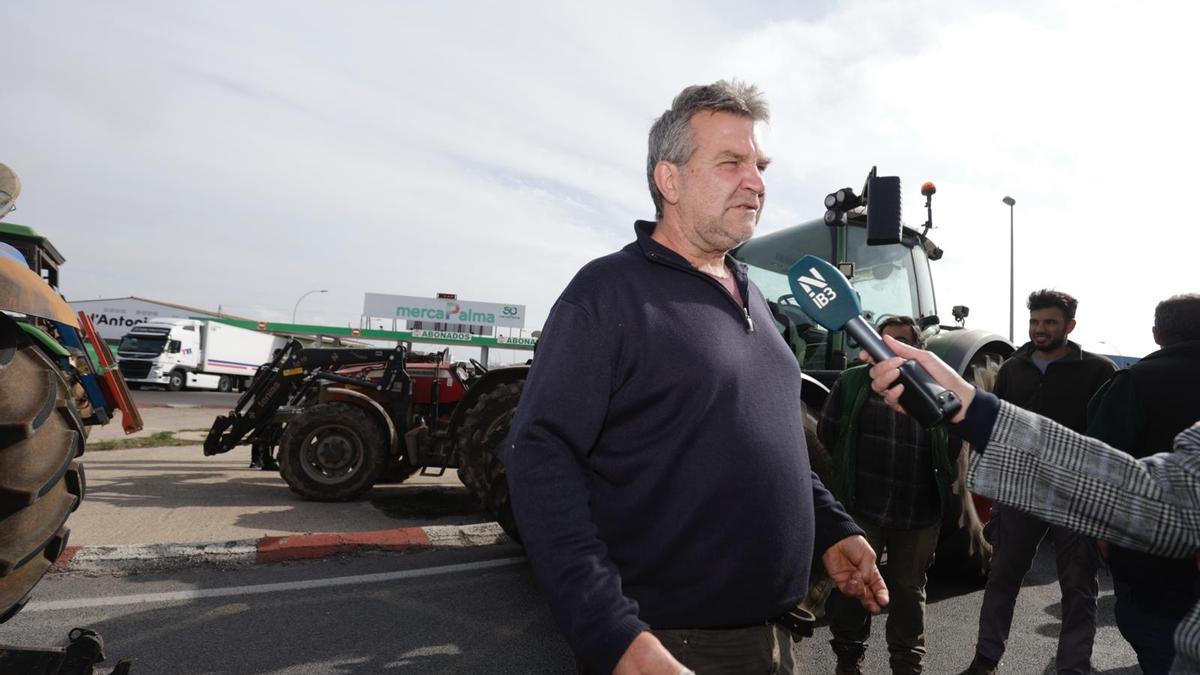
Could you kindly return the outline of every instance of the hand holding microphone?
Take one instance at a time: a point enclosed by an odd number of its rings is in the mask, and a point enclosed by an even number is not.
[[[889,406],[901,413],[907,413],[900,402],[904,389],[903,384],[896,381],[900,379],[900,368],[907,359],[915,360],[940,384],[955,393],[961,401],[961,410],[946,419],[950,422],[959,422],[964,417],[976,394],[975,386],[968,382],[935,354],[905,344],[889,336],[884,336],[885,344],[898,354],[894,358],[877,363],[864,352],[860,357],[864,362],[873,364],[870,369],[871,388],[882,397]]]
[[[863,317],[860,303],[848,280],[830,263],[816,256],[806,255],[788,269],[789,285],[798,304],[814,320],[829,331],[844,330],[860,344],[875,362],[885,362],[897,355]],[[962,402],[958,394],[943,386],[915,359],[909,359],[900,364],[894,381],[904,385],[897,396],[893,395],[888,403],[897,403],[924,427],[929,428],[955,416],[962,409]]]

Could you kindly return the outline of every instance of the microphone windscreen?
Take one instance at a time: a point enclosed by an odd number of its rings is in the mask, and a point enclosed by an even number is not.
[[[856,292],[842,273],[830,263],[819,257],[809,254],[800,259],[789,268],[787,277],[794,299],[807,315],[826,329],[832,331],[841,330],[848,321],[863,312]]]

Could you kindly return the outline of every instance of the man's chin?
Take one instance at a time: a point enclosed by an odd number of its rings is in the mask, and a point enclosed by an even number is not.
[[[1051,352],[1061,347],[1065,344],[1065,341],[1033,340],[1033,346],[1036,351],[1047,352]]]
[[[747,223],[744,222],[730,225],[726,228],[724,233],[730,240],[734,242],[734,246],[739,245],[752,238],[755,231],[756,221]]]

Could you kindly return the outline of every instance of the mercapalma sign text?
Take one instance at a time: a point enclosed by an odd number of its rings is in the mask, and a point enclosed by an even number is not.
[[[524,328],[525,306],[521,305],[418,297],[371,293],[365,293],[363,315],[374,318],[385,318],[412,321],[518,328]]]

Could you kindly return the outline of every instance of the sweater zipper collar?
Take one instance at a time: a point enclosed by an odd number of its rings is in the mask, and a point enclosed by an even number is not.
[[[684,260],[679,255],[650,238],[651,227],[647,232],[638,227],[638,239],[644,254],[650,260],[703,278],[709,283],[717,287],[723,296],[741,310],[748,334],[756,331],[749,307],[749,285],[744,272],[735,260],[729,266],[742,297],[742,304],[739,306],[734,298],[729,294],[718,280],[698,270]]]

